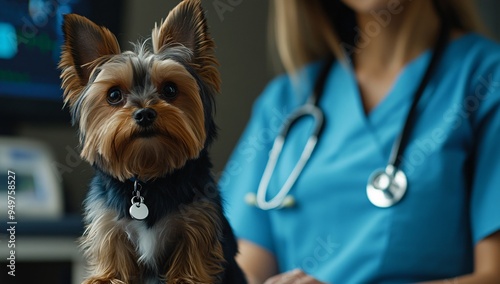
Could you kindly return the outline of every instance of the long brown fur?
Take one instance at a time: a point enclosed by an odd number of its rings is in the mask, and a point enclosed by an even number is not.
[[[205,141],[203,108],[198,93],[199,89],[192,89],[196,82],[187,71],[176,63],[168,60],[160,63],[155,63],[152,67],[153,80],[159,85],[164,79],[158,74],[167,74],[175,78],[185,93],[177,100],[169,104],[162,101],[146,101],[137,106],[130,106],[117,110],[106,103],[105,92],[115,85],[125,90],[132,84],[125,78],[131,78],[132,66],[126,62],[114,62],[112,57],[120,52],[116,37],[106,28],[100,27],[83,17],[75,15],[67,15],[65,29],[66,39],[59,66],[62,70],[61,77],[65,103],[72,107],[83,93],[85,87],[94,73],[96,67],[106,64],[106,68],[96,76],[95,80],[86,93],[103,94],[99,96],[90,96],[83,101],[80,125],[81,138],[83,146],[81,156],[91,164],[100,166],[109,173],[123,181],[135,175],[142,180],[147,181],[157,176],[161,176],[183,166],[187,160],[195,158],[203,147]],[[214,54],[214,45],[207,32],[201,2],[197,0],[183,2],[171,12],[161,26],[153,28],[152,39],[155,53],[159,53],[163,49],[176,43],[192,48],[194,61],[190,63],[209,85],[218,92],[220,88],[220,79]],[[141,107],[153,107],[160,115],[167,114],[171,118],[157,126],[163,129],[162,133],[173,138],[168,140],[160,139],[147,141],[151,151],[145,152],[141,139],[129,140],[137,129],[132,114]],[[196,11],[195,18],[186,16],[190,8]],[[173,26],[186,28],[186,30],[174,30]],[[190,36],[189,29],[195,30],[194,37]],[[169,167],[165,167],[165,158],[169,159],[168,163]],[[80,36],[90,33],[90,37]],[[108,135],[111,130],[116,135]],[[105,119],[113,116],[113,120]],[[90,45],[95,48],[86,48]]]
[[[134,260],[135,253],[133,245],[128,239],[126,234],[122,227],[117,225],[117,218],[116,213],[106,210],[104,206],[94,205],[93,210],[94,214],[87,215],[86,219],[91,221],[86,228],[84,235],[81,240],[81,245],[88,261],[90,276],[82,283],[87,284],[128,284],[135,280],[129,277],[137,273],[134,272],[138,270],[137,265]]]
[[[183,93],[175,101],[168,103],[159,100],[143,101],[137,106],[127,105],[123,108],[118,109],[107,105],[105,96],[93,96],[85,100],[80,122],[81,130],[86,137],[81,156],[91,164],[96,164],[122,181],[137,175],[142,180],[147,181],[152,179],[156,176],[162,176],[174,170],[183,166],[186,161],[197,157],[204,144],[206,134],[204,130],[204,113],[195,80],[183,67],[171,60],[167,60],[160,63],[154,63],[152,67],[153,72],[152,81],[160,85],[164,80],[163,73],[175,79]],[[157,120],[157,127],[163,135],[168,136],[172,139],[134,139],[133,133],[140,130],[133,118],[133,113],[138,109],[144,107],[153,108],[159,116],[168,117],[168,120]],[[132,73],[131,66],[126,63],[120,64],[116,62],[109,73],[107,69],[100,73],[88,91],[92,93],[104,93],[113,86],[120,86],[124,89],[128,88],[128,82],[124,82],[121,76]]]
[[[219,275],[223,270],[221,265],[224,261],[224,258],[221,244],[219,240],[222,234],[220,226],[221,222],[218,212],[211,203],[207,203],[202,200],[181,211],[181,213],[178,217],[179,222],[182,227],[181,241],[177,244],[176,248],[171,258],[170,269],[167,273],[167,278],[173,283],[199,284],[204,283],[208,284],[217,282],[213,275]]]
[[[164,21],[152,31],[152,50],[142,46],[136,46],[136,51],[122,53],[115,37],[108,29],[98,26],[83,16],[67,15],[64,22],[65,39],[60,64],[64,102],[69,108],[80,132],[81,157],[96,167],[96,175],[85,204],[85,231],[80,244],[88,261],[89,274],[83,284],[144,284],[145,279],[158,282],[196,284],[231,283],[241,272],[235,263],[236,242],[223,213],[220,196],[209,198],[196,198],[206,184],[217,189],[210,173],[211,166],[206,149],[215,136],[215,125],[213,121],[213,96],[220,91],[220,82],[213,42],[209,35],[200,0],[185,0],[172,10]],[[143,203],[151,207],[150,215],[145,220],[133,220],[127,211],[131,204],[130,199],[136,193],[132,178],[144,185],[144,197],[157,196],[156,200],[149,199]],[[156,117],[147,124],[142,124],[135,115],[145,110],[154,111]],[[176,96],[169,97],[163,87],[175,85]],[[122,100],[115,102],[109,96],[117,89]],[[200,173],[198,181],[192,173]],[[233,269],[226,274],[228,266]],[[173,175],[180,172],[186,175]]]
[[[222,234],[220,225],[221,221],[217,209],[210,203],[201,200],[181,208],[180,213],[166,218],[157,225],[158,230],[164,230],[162,234],[163,249],[174,246],[169,265],[170,269],[165,276],[169,284],[209,284],[218,282],[214,275],[219,275],[223,270],[222,265],[225,261],[219,240]],[[133,260],[141,257],[135,249],[135,245],[128,239],[127,234],[134,234],[134,230],[128,228],[129,224],[124,221],[119,221],[116,213],[108,210],[101,204],[92,204],[89,212],[94,212],[85,217],[89,223],[81,240],[81,245],[89,262],[89,269],[90,275],[83,284],[102,284],[106,283],[119,284],[137,283],[138,265]]]

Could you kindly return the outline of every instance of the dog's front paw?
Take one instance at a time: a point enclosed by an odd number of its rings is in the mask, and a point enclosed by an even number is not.
[[[128,284],[118,279],[112,279],[101,277],[93,277],[83,281],[82,284]]]
[[[167,281],[167,284],[209,284],[211,283],[205,282],[203,282],[199,280],[194,279],[191,277],[189,277],[184,278],[177,278],[170,281]]]

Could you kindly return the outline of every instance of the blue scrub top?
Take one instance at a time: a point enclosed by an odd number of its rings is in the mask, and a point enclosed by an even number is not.
[[[274,139],[287,116],[308,99],[321,64],[309,64],[296,77],[282,76],[272,81],[255,103],[252,117],[221,178],[220,185],[226,200],[226,213],[238,237],[256,243],[276,256],[281,273],[298,267],[318,279],[330,283],[406,283],[453,277],[473,272],[473,248],[477,242],[500,229],[500,46],[472,32],[450,42],[439,66],[424,93],[416,112],[417,118],[400,165],[408,176],[408,192],[401,202],[390,208],[378,208],[370,203],[366,194],[367,179],[374,170],[386,166],[396,136],[400,133],[414,94],[429,63],[433,51],[427,51],[412,61],[402,70],[391,91],[369,114],[365,114],[354,74],[345,64],[336,62],[330,71],[320,105],[326,116],[325,128],[313,155],[291,191],[297,202],[294,208],[265,211],[245,203],[245,194],[256,192]],[[298,160],[312,127],[311,120],[303,119],[292,127],[268,189],[268,199],[277,193]]]

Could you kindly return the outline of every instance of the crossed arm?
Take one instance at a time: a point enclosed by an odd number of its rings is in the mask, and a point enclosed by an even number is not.
[[[275,257],[270,252],[251,242],[244,240],[239,240],[239,247],[240,253],[237,260],[247,277],[250,284],[284,284],[288,283],[295,284],[321,284],[323,283],[306,274],[302,271],[296,270],[276,275],[278,272],[278,268]],[[475,265],[473,274],[466,275],[451,279],[444,279],[421,284],[442,284],[446,283],[453,284],[473,284],[477,283],[490,284],[496,284],[500,283],[500,230],[482,240],[477,244],[474,250],[474,261]]]

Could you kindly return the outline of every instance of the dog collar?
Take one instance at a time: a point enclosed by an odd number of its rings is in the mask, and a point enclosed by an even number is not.
[[[147,183],[143,181],[138,179],[137,176],[133,176],[135,177],[132,177],[129,179],[130,181],[135,183],[136,181],[142,184],[143,184]]]

